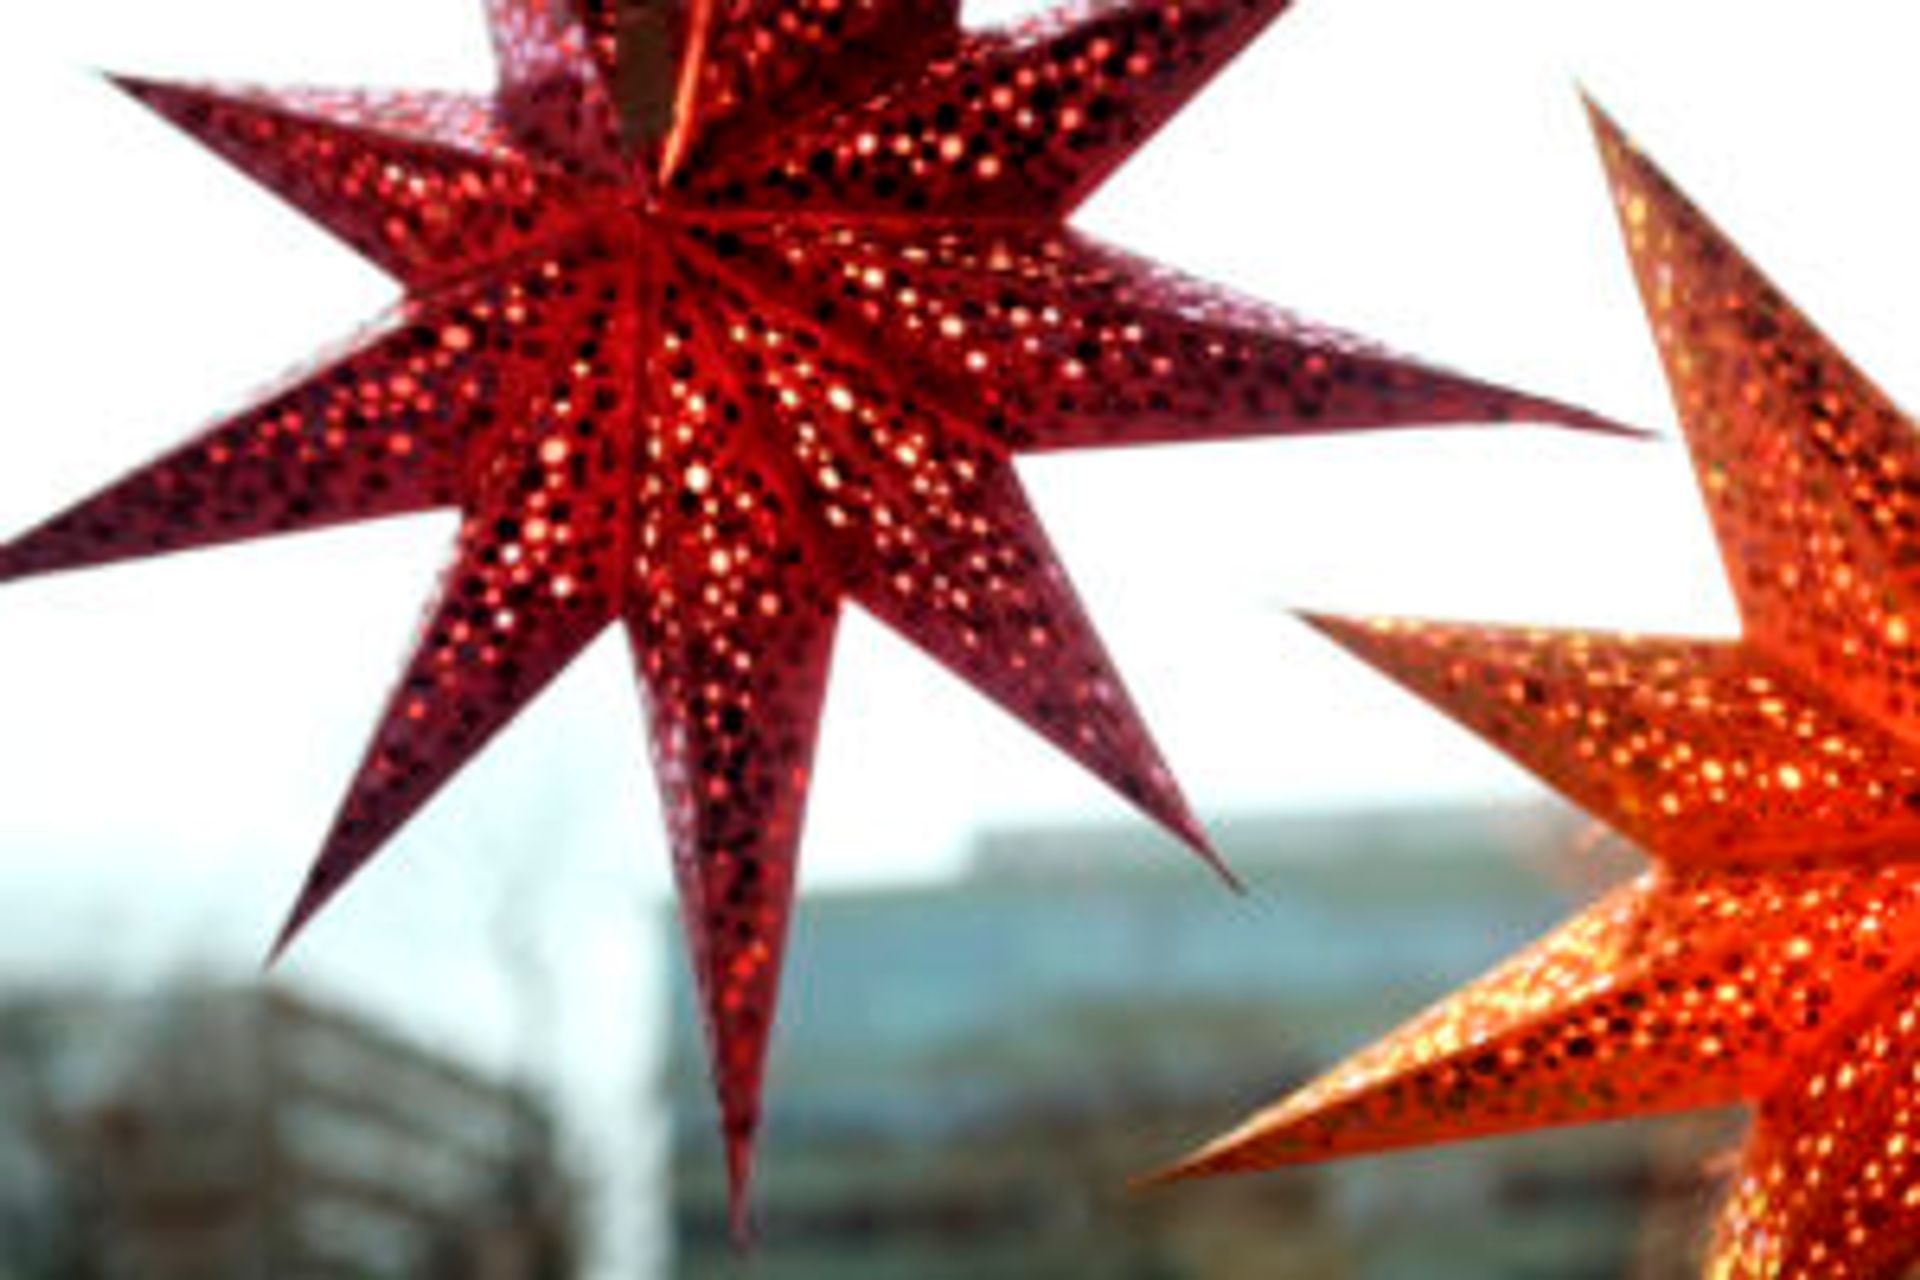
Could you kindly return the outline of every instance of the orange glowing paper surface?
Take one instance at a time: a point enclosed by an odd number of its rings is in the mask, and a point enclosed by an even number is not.
[[[1529,417],[1603,427],[1581,411],[1438,371],[1151,266],[1065,227],[1069,211],[1272,18],[1287,0],[1098,0],[997,30],[961,30],[952,0],[712,0],[679,6],[601,0],[489,0],[500,75],[495,94],[215,89],[123,79],[129,92],[316,219],[404,284],[394,314],[271,396],[0,548],[0,579],[445,506],[464,515],[453,559],[400,683],[282,937],[282,946],[524,705],[605,628],[624,627],[643,691],[737,1197],[747,1177],[821,699],[841,602],[856,600],[1202,851],[1206,844],[1027,505],[1010,459],[1018,451]],[[646,80],[652,65],[677,66],[667,86]]]
[[[1757,1106],[1757,1122],[1710,1250],[1712,1277],[1898,1277],[1920,1254],[1920,864],[1920,728],[1912,622],[1920,622],[1915,496],[1920,454],[1913,428],[1607,120],[1595,123],[1636,273],[1744,622],[1739,640],[1703,641],[1397,621],[1315,620],[1333,638],[1472,728],[1651,852],[1658,865],[1525,952],[1169,1171],[1170,1178],[1247,1170],[1417,1144],[1745,1100]]]

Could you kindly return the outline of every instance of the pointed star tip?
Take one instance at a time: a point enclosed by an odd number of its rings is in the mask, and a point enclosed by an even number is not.
[[[1362,620],[1352,616],[1313,609],[1299,609],[1294,611],[1295,616],[1307,626],[1335,641],[1344,643],[1344,638],[1352,634],[1363,625]]]
[[[101,68],[95,72],[102,80],[116,89],[144,103],[151,104],[152,98],[167,88],[164,82],[142,75]]]
[[[744,1201],[736,1198],[730,1198],[728,1212],[729,1234],[732,1247],[738,1256],[747,1257],[753,1253],[757,1243],[750,1213]],[[730,1197],[740,1194],[730,1191]]]
[[[76,553],[59,545],[59,539],[41,536],[42,529],[25,533],[11,542],[0,541],[0,584],[22,580],[104,567],[114,562],[113,557]]]
[[[1604,144],[1627,145],[1627,133],[1616,119],[1583,83],[1576,82],[1576,91],[1590,127]]]
[[[344,878],[331,872],[336,862],[336,843],[330,840],[314,863],[267,956],[264,967],[271,968],[277,965],[293,944],[331,900],[344,882]]]
[[[742,1255],[749,1254],[756,1245],[751,1212],[751,1191],[753,1174],[755,1134],[751,1125],[729,1124],[725,1136],[725,1150],[728,1184],[728,1213],[730,1233],[734,1249]]]
[[[1222,1141],[1205,1145],[1161,1167],[1133,1177],[1126,1184],[1129,1192],[1137,1194],[1161,1190],[1174,1185],[1213,1176],[1225,1171]]]
[[[51,550],[47,542],[28,533],[11,542],[0,542],[0,583],[7,583],[100,566],[99,562],[77,557],[62,560],[57,550]]]
[[[1177,797],[1158,815],[1159,819],[1176,837],[1199,857],[1225,884],[1233,892],[1243,896],[1248,893],[1247,886],[1220,855],[1210,834],[1181,799]]]
[[[1303,622],[1346,653],[1374,667],[1382,667],[1383,661],[1390,661],[1395,650],[1393,633],[1399,625],[1411,621],[1382,615],[1363,616],[1326,613],[1302,612],[1297,615]],[[1381,669],[1393,674],[1389,666]]]
[[[1617,182],[1623,175],[1623,164],[1640,151],[1631,136],[1618,121],[1594,100],[1583,96],[1588,121],[1604,164]]]
[[[1652,438],[1657,434],[1645,429],[1570,403],[1541,397],[1526,397],[1522,402],[1527,413],[1543,421],[1574,430],[1626,439],[1643,440]]]
[[[1197,849],[1200,855],[1215,874],[1233,894],[1242,897],[1250,896],[1250,889],[1244,881],[1210,844]]]
[[[1141,1192],[1180,1183],[1236,1173],[1249,1173],[1317,1161],[1334,1152],[1288,1131],[1300,1117],[1287,1115],[1274,1107],[1250,1116],[1230,1130],[1207,1141],[1164,1166],[1133,1178],[1128,1186]]]
[[[122,93],[148,109],[165,117],[174,118],[196,97],[195,91],[187,85],[135,74],[109,71],[101,71],[102,77]]]
[[[311,912],[302,910],[304,904],[296,906],[280,929],[262,961],[261,967],[263,971],[271,971],[278,967],[310,918]]]
[[[1128,1194],[1137,1195],[1155,1192],[1185,1180],[1182,1174],[1180,1165],[1174,1164],[1129,1177],[1123,1187]]]

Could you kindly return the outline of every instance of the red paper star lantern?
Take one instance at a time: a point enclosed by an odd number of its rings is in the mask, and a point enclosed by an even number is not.
[[[123,86],[399,278],[406,298],[381,325],[263,401],[0,549],[0,578],[452,505],[464,514],[454,559],[386,714],[281,938],[282,947],[443,783],[605,627],[625,627],[643,689],[736,1190],[745,1184],[823,685],[841,601],[858,601],[1204,852],[1205,844],[1021,493],[1013,452],[1525,416],[1601,426],[1581,412],[1433,370],[1156,269],[1063,226],[1067,212],[1268,21],[1286,0],[1102,0],[1000,30],[962,31],[951,0],[718,0],[686,4],[490,0],[501,82],[495,95],[210,89],[123,79]]]
[[[1911,860],[1920,844],[1920,611],[1920,438],[1903,418],[1610,123],[1595,119],[1637,275],[1745,625],[1739,640],[1708,641],[1406,622],[1316,621],[1334,638],[1486,737],[1652,853],[1659,865],[1517,957],[1174,1169],[1172,1177],[1250,1169],[1422,1143],[1745,1100],[1757,1104],[1758,1121],[1711,1249],[1710,1276],[1827,1279],[1896,1276],[1920,1256],[1920,878]]]

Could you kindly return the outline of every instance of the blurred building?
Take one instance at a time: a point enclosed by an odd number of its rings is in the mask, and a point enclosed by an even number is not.
[[[301,1280],[320,1277],[557,1280],[575,1273],[576,1231],[570,1185],[555,1156],[550,1118],[523,1090],[482,1077],[447,1057],[276,988],[186,990],[145,1000],[62,994],[13,997],[0,1007],[0,1275],[12,1280]]]
[[[1403,812],[1229,823],[1216,830],[1223,853],[1253,891],[1238,898],[1142,827],[1011,830],[983,837],[964,879],[942,887],[808,895],[796,919],[781,1033],[776,1037],[759,1190],[757,1280],[952,1280],[1001,1277],[1376,1280],[1666,1280],[1692,1273],[1685,1250],[1670,1247],[1691,1217],[1668,1215],[1664,1251],[1647,1245],[1648,1198],[1705,1200],[1700,1151],[1712,1133],[1634,1124],[1587,1128],[1130,1195],[1124,1185],[1372,1038],[1561,919],[1590,885],[1557,883],[1525,864],[1580,838],[1573,821],[1552,810]],[[722,1158],[713,1130],[697,1020],[685,989],[676,993],[672,1064],[675,1275],[691,1280],[739,1274],[727,1238]],[[1590,857],[1565,864],[1611,876]]]

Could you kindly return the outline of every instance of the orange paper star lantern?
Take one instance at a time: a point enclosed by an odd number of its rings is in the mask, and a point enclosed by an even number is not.
[[[1475,730],[1654,855],[1656,867],[1504,965],[1169,1171],[1169,1178],[1223,1173],[1534,1128],[1745,1101],[1758,1113],[1706,1267],[1713,1277],[1895,1277],[1920,1256],[1920,795],[1920,443],[1914,425],[1832,347],[1613,125],[1594,117],[1633,264],[1741,613],[1741,637],[1718,641],[1391,621],[1314,620],[1333,638]]]

